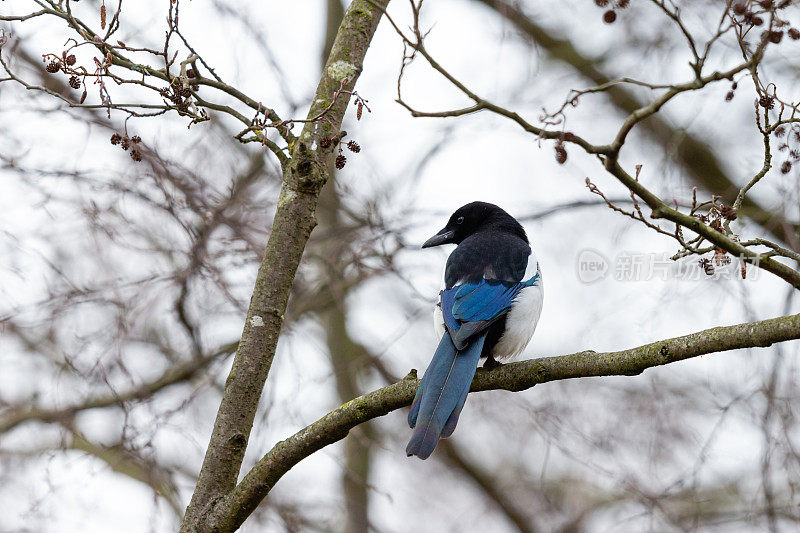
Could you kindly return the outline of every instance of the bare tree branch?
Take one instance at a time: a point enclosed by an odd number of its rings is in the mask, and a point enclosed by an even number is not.
[[[538,44],[552,58],[572,67],[577,72],[600,88],[620,111],[630,114],[646,105],[639,98],[611,75],[603,71],[599,60],[584,55],[567,39],[556,36],[529,17],[520,7],[505,0],[474,0],[494,10],[514,25],[522,34]],[[685,168],[692,180],[699,184],[711,193],[721,195],[727,204],[732,204],[736,198],[739,188],[722,168],[721,162],[709,145],[695,135],[674,129],[662,116],[654,115],[641,123],[641,127],[664,147],[674,152],[679,164]],[[785,221],[773,210],[766,209],[753,199],[745,197],[740,212],[742,216],[748,217],[784,242],[795,241],[800,228]],[[622,82],[634,82],[626,79]]]
[[[443,453],[447,462],[453,465],[455,469],[471,480],[499,507],[507,518],[516,528],[521,533],[535,533],[541,530],[530,517],[525,514],[518,506],[515,501],[507,497],[498,485],[496,476],[476,462],[470,460],[448,439],[443,439],[438,445]]]
[[[766,347],[776,343],[800,338],[800,314],[754,322],[714,328],[621,351],[601,353],[588,351],[567,355],[511,363],[490,371],[478,369],[470,390],[474,392],[499,389],[518,392],[546,382],[573,378],[639,374],[648,368],[659,366],[707,354],[749,347]],[[232,491],[219,502],[209,523],[221,531],[228,531],[236,527],[267,494],[283,475],[304,458],[325,447],[344,438],[352,428],[410,404],[419,382],[415,370],[401,381],[351,400],[290,437],[278,443],[261,459]]]
[[[351,92],[361,71],[363,60],[383,12],[363,0],[355,0],[346,12],[327,61],[308,116],[315,117],[324,109],[329,109],[328,122],[333,131],[328,131],[318,122],[306,122],[298,142],[293,145],[291,161],[283,167],[283,183],[266,251],[257,277],[244,328],[194,494],[185,515],[180,531],[225,531],[236,529],[254,509],[256,505],[227,508],[221,502],[235,486],[260,398],[274,355],[294,277],[308,239],[316,223],[315,212],[320,191],[333,172],[333,149],[322,148],[318,142],[325,136],[335,135],[341,124],[349,101],[349,96],[334,100],[334,94],[343,89]]]
[[[150,382],[142,384],[127,391],[115,392],[91,398],[85,402],[62,408],[43,408],[32,406],[8,407],[0,418],[0,434],[7,432],[19,425],[28,421],[53,422],[62,422],[70,419],[80,412],[88,410],[119,406],[129,402],[149,398],[159,391],[176,384],[184,382],[192,377],[198,372],[223,355],[231,353],[236,347],[236,343],[222,348],[209,355],[176,365],[165,372],[158,378]]]

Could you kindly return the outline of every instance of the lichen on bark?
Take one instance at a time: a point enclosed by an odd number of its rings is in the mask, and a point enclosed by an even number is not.
[[[283,181],[272,227],[262,262],[258,272],[241,339],[226,386],[196,487],[181,526],[181,532],[231,531],[237,528],[257,505],[239,507],[235,514],[220,505],[235,487],[261,394],[273,360],[291,287],[307,241],[316,223],[315,211],[320,191],[333,171],[333,151],[316,148],[323,133],[315,121],[306,122],[299,141],[292,146],[290,159],[283,164]],[[325,108],[325,120],[338,132],[349,102],[347,93],[341,93],[328,110],[324,102],[331,102],[336,90],[352,91],[362,67],[363,60],[383,12],[377,9],[366,20],[363,13],[372,13],[364,0],[355,0],[349,7],[339,28],[308,114],[308,118],[317,117]],[[261,490],[268,490],[271,484],[261,483]]]

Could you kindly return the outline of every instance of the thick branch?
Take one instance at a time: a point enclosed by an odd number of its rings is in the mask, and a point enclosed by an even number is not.
[[[267,247],[256,281],[239,347],[229,376],[196,488],[180,531],[230,531],[236,529],[254,509],[259,500],[247,506],[227,507],[219,502],[229,500],[228,494],[235,486],[262,391],[271,366],[295,274],[310,234],[316,223],[315,213],[321,188],[333,173],[334,148],[323,149],[318,145],[322,137],[336,134],[341,125],[349,100],[349,96],[362,69],[363,60],[383,12],[364,0],[356,0],[350,4],[338,32],[307,117],[315,117],[324,109],[329,108],[326,124],[307,122],[297,143],[293,145],[291,161],[283,167],[283,182]],[[334,101],[334,94],[341,90],[341,96]]]
[[[775,343],[800,338],[800,314],[756,322],[714,328],[621,351],[601,353],[589,351],[568,355],[511,363],[490,371],[478,369],[471,387],[472,392],[501,389],[518,392],[546,382],[574,378],[639,374],[648,368],[667,364],[702,355],[736,349],[769,346]],[[414,370],[403,380],[359,397],[341,406],[287,439],[276,444],[217,507],[219,519],[230,521],[220,530],[227,531],[241,520],[265,497],[280,478],[300,461],[326,446],[344,438],[351,428],[410,404],[418,384]]]

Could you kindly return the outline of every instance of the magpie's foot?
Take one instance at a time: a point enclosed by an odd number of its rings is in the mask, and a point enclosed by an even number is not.
[[[503,364],[497,361],[491,356],[489,356],[486,360],[483,365],[483,368],[487,370],[492,370],[499,367],[503,366]]]

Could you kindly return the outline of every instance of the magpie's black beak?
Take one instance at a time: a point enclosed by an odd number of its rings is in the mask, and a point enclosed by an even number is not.
[[[422,248],[426,248],[451,243],[455,235],[455,232],[446,228],[444,228],[435,235],[423,243]]]

